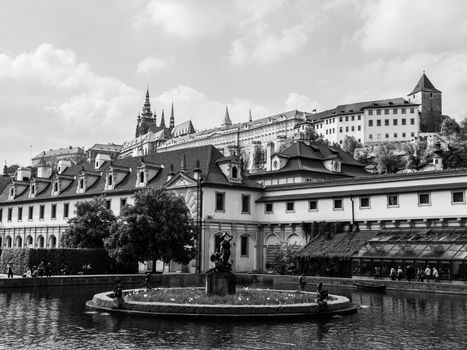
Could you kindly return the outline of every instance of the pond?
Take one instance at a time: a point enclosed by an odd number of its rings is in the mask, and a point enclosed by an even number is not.
[[[344,295],[363,307],[356,314],[301,321],[275,322],[239,321],[164,320],[148,317],[130,317],[86,310],[84,303],[96,293],[111,289],[111,285],[103,286],[42,288],[27,290],[0,290],[0,349],[186,349],[311,349],[465,349],[467,342],[467,297],[462,296],[400,292],[389,291],[385,294],[376,294],[347,289],[332,289],[331,293]]]

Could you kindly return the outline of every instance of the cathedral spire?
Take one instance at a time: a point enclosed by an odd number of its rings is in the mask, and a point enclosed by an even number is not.
[[[232,125],[232,123],[229,115],[228,106],[226,106],[226,110],[224,120],[222,125],[220,126],[228,126]]]
[[[146,95],[145,102],[142,109],[142,116],[145,117],[153,117],[153,114],[151,110],[150,98],[149,91],[149,87],[148,85]]]
[[[160,128],[164,128],[165,129],[166,127],[165,122],[164,109],[162,109],[161,116]]]
[[[169,126],[171,129],[174,128],[175,124],[174,115],[174,105],[172,101],[171,109],[170,122]]]
[[[252,118],[251,109],[249,109],[249,122],[252,122]]]

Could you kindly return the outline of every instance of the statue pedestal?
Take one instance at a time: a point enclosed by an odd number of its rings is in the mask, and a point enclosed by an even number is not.
[[[206,274],[206,295],[220,295],[235,294],[236,286],[236,276],[232,273],[223,273],[214,272]]]

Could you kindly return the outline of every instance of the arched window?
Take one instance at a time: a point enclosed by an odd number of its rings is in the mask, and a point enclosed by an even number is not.
[[[13,197],[14,195],[14,188],[12,188],[14,187],[10,188],[10,196]]]
[[[11,248],[12,246],[12,240],[11,236],[7,236],[6,241],[6,246],[7,248]]]
[[[235,166],[233,166],[232,169],[232,178],[236,179],[238,176],[238,168]]]
[[[17,235],[16,242],[16,247],[18,248],[22,248],[23,244],[23,242],[22,237],[18,236]]]
[[[49,239],[49,247],[52,248],[56,248],[57,240],[55,236],[53,234]]]
[[[28,235],[26,241],[27,248],[28,247],[33,247],[33,239],[31,235]]]
[[[38,237],[37,240],[37,244],[39,248],[44,248],[44,241],[45,241],[43,236],[42,235]]]
[[[56,180],[54,183],[54,189],[53,187],[54,192],[58,192],[58,183]]]
[[[84,179],[81,178],[79,181],[79,188],[82,189],[84,188]]]
[[[113,182],[113,177],[114,176],[110,175],[108,177],[108,186],[112,186]]]
[[[32,185],[31,188],[31,194],[35,194],[35,185]]]
[[[144,171],[140,171],[139,176],[139,181],[140,183],[144,183],[144,177],[145,179]]]

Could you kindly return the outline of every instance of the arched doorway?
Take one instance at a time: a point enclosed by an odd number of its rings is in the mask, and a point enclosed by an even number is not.
[[[30,235],[28,235],[26,239],[26,247],[31,248],[33,247],[33,237]]]
[[[55,236],[53,234],[51,237],[50,235],[49,242],[49,247],[52,248],[56,248],[57,244],[57,240]]]
[[[42,235],[38,237],[37,240],[37,244],[39,248],[44,248],[44,246],[45,240],[43,236]]]
[[[12,240],[11,236],[7,236],[6,241],[6,247],[8,248],[12,248]]]
[[[23,240],[21,236],[17,236],[16,239],[16,247],[18,248],[22,248],[23,244]]]
[[[265,243],[265,266],[267,270],[273,265],[275,264],[278,255],[279,255],[282,243],[279,238],[276,234],[271,234],[266,238]]]

